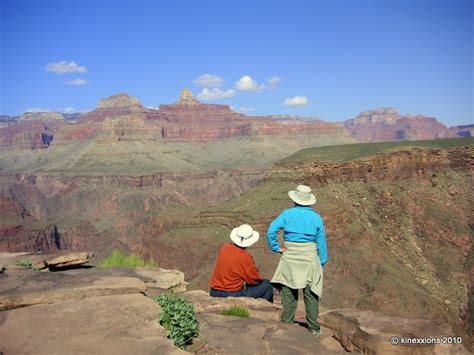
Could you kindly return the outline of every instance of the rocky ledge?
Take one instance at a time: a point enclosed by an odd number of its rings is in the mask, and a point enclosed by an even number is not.
[[[231,298],[223,299],[210,297],[206,291],[199,290],[187,291],[183,273],[175,270],[153,269],[126,269],[76,268],[53,272],[37,272],[30,268],[18,266],[18,260],[34,259],[50,261],[59,258],[55,255],[42,255],[22,253],[0,253],[0,339],[0,353],[108,353],[179,354],[187,352],[177,348],[167,337],[168,333],[156,320],[161,310],[159,304],[146,296],[175,291],[194,305],[200,329],[200,335],[188,350],[194,353],[231,354],[253,353],[270,354],[297,354],[361,352],[368,353],[441,354],[454,354],[467,353],[461,345],[436,344],[403,346],[390,344],[391,337],[418,337],[452,335],[450,326],[436,324],[429,320],[391,317],[353,309],[321,311],[322,336],[318,338],[311,335],[305,327],[303,304],[299,305],[295,325],[283,324],[278,320],[281,307],[278,296],[275,303],[247,298]],[[245,307],[251,315],[247,318],[232,317],[221,315],[221,311],[232,306]],[[79,260],[79,254],[61,254],[62,260]],[[91,253],[81,253],[83,261],[90,258]],[[61,270],[63,262],[57,263],[55,270]]]

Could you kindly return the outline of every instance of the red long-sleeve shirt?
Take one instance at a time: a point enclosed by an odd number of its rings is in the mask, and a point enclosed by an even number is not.
[[[221,248],[210,284],[211,288],[218,290],[230,292],[241,290],[245,282],[250,285],[254,285],[260,283],[263,279],[251,255],[247,253],[244,249],[240,248],[234,244],[230,243],[225,245]]]

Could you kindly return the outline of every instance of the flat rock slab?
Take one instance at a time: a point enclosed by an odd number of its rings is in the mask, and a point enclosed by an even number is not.
[[[62,301],[117,294],[140,294],[146,290],[145,284],[137,278],[123,277],[101,277],[86,284],[68,285],[49,284],[49,288],[47,282],[34,282],[36,287],[38,287],[38,291],[28,290],[18,290],[11,292],[0,293],[0,311],[40,304],[49,304]]]
[[[348,351],[359,351],[369,354],[464,354],[468,353],[462,345],[442,344],[401,345],[401,337],[412,338],[436,338],[440,339],[444,336],[454,336],[451,327],[447,325],[436,325],[432,320],[381,315],[370,311],[351,309],[341,309],[328,311],[319,315],[320,324],[333,330],[334,335]],[[398,337],[399,345],[391,345],[391,337]]]
[[[116,268],[110,269],[92,268],[90,269],[79,269],[50,273],[36,272],[30,269],[12,270],[1,275],[0,284],[0,310],[10,309],[44,303],[53,303],[70,299],[77,299],[115,294],[122,294],[145,293],[148,288],[166,287],[173,284],[172,290],[182,287],[187,283],[175,285],[183,276],[181,272],[172,270],[154,270],[134,269]],[[159,289],[163,292],[167,289]]]
[[[169,270],[160,268],[156,269],[135,268],[134,273],[142,279],[145,279],[149,290],[152,288],[160,290],[172,290],[175,292],[184,292],[188,283],[184,279],[184,273],[180,271],[176,270]]]
[[[23,253],[0,253],[0,264],[3,264],[7,270],[14,269],[19,269],[23,267],[16,265],[17,260],[29,260],[34,268],[40,270],[46,269],[57,270],[68,268],[75,267],[89,263],[94,254],[91,252],[77,252],[60,251],[53,253],[33,253],[29,252]]]
[[[45,269],[56,270],[73,267],[86,264],[90,261],[94,254],[91,252],[77,252],[73,253],[69,253],[61,255],[43,255],[34,263],[33,267],[37,269]]]
[[[80,300],[70,300],[54,304],[46,304],[0,312],[0,353],[9,354],[27,353],[32,354],[186,354],[175,346],[166,337],[166,332],[155,319],[160,311],[159,305],[151,299],[139,294],[130,294],[95,297]]]
[[[195,290],[186,292],[180,295],[193,304],[194,304],[196,313],[219,313],[223,310],[235,306],[245,307],[249,312],[251,318],[278,321],[280,318],[281,308],[282,310],[281,304],[271,303],[263,299],[255,299],[247,297],[228,297],[224,298],[216,297],[211,297],[208,292],[201,290]]]
[[[339,343],[331,337],[328,329],[323,329],[323,336],[318,338],[312,334],[305,328],[295,325],[290,325],[279,322],[250,318],[244,318],[205,313],[200,313],[197,317],[200,324],[200,336],[195,349],[195,353],[222,354],[280,354],[284,355],[303,354],[329,354],[346,353]],[[202,345],[197,345],[201,341]]]
[[[146,289],[145,283],[134,276],[133,272],[124,272],[108,270],[92,269],[76,271],[72,272],[41,273],[30,270],[19,270],[3,275],[0,284],[0,310],[10,309],[45,303],[53,303],[73,299],[79,299],[106,295],[119,294],[136,294],[143,293]]]

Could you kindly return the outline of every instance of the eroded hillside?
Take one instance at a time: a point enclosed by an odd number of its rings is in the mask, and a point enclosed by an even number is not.
[[[242,223],[249,223],[264,235],[269,223],[285,208],[292,206],[286,192],[302,182],[312,187],[318,199],[315,209],[322,215],[326,223],[329,257],[326,273],[324,306],[331,308],[352,307],[382,311],[389,314],[412,315],[442,319],[465,332],[472,328],[472,311],[468,301],[472,297],[473,263],[472,241],[473,231],[473,168],[474,146],[468,146],[448,149],[412,148],[375,155],[345,162],[311,161],[292,161],[275,165],[262,184],[235,199],[189,215],[187,220],[160,237],[152,236],[144,239],[142,252],[148,256],[156,256],[167,267],[181,267],[189,277],[193,287],[206,288],[217,252],[221,245],[227,242],[230,229]],[[265,277],[271,277],[279,258],[267,250],[265,239],[261,239],[251,252]]]
[[[474,150],[472,138],[407,144],[356,145],[318,148],[302,151],[274,166],[269,173],[265,168],[184,173],[161,173],[137,176],[110,175],[6,174],[1,177],[0,209],[1,213],[0,247],[6,251],[77,249],[93,249],[100,258],[115,248],[128,249],[155,260],[163,267],[183,270],[193,287],[206,289],[218,250],[227,241],[230,230],[241,223],[248,223],[261,232],[262,237],[252,252],[264,275],[271,278],[279,257],[268,251],[263,236],[269,224],[283,209],[292,206],[286,192],[302,182],[311,185],[318,199],[315,208],[325,220],[330,258],[326,270],[324,305],[329,308],[353,307],[376,310],[392,314],[439,318],[464,331],[472,328],[472,310],[468,300],[472,297],[473,266],[472,243],[473,197],[472,180]]]

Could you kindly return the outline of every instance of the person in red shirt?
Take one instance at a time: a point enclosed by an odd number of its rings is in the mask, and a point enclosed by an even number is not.
[[[273,289],[269,280],[262,277],[252,257],[245,249],[258,241],[259,237],[259,233],[253,230],[251,226],[244,224],[237,228],[234,228],[230,235],[231,243],[224,245],[221,249],[218,256],[217,261],[210,284],[210,295],[216,297],[242,297],[263,298],[273,303]]]

